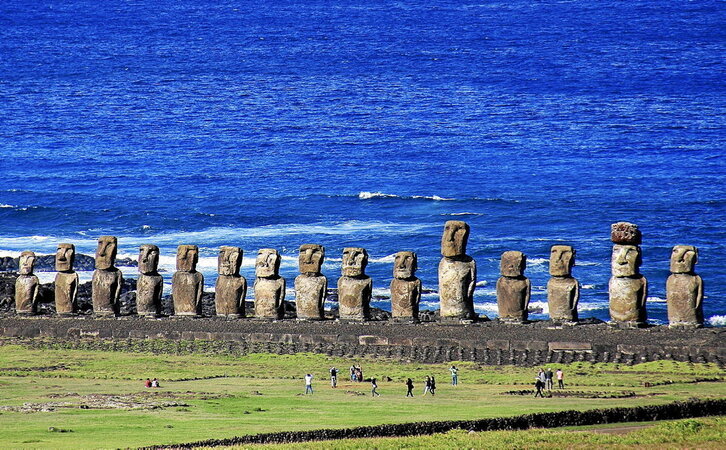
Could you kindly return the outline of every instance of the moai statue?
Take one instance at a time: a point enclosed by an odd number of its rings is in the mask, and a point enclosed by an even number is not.
[[[323,246],[315,244],[305,244],[300,247],[299,252],[299,266],[300,274],[295,279],[296,304],[298,320],[322,320],[324,317],[324,303],[327,290],[328,282],[327,278],[321,274],[321,270],[325,255],[325,251]]]
[[[34,314],[40,285],[38,277],[33,273],[36,257],[33,251],[25,251],[21,253],[19,260],[19,275],[16,280],[15,287],[15,305],[17,314],[27,315]]]
[[[343,249],[342,275],[338,280],[339,312],[339,319],[346,321],[364,321],[370,319],[369,309],[372,292],[372,279],[364,273],[368,262],[368,254],[364,248],[351,248]]]
[[[159,254],[159,248],[155,245],[145,244],[140,247],[138,262],[139,278],[138,276],[136,298],[137,312],[139,315],[147,317],[154,317],[158,316],[161,310],[161,302],[163,290],[163,278],[158,272]]]
[[[281,261],[281,257],[276,249],[265,248],[258,251],[255,268],[256,274],[256,279],[254,284],[255,300],[255,318],[260,319],[282,319],[284,316],[284,305],[286,282],[279,274],[279,269]]]
[[[609,301],[610,315],[613,323],[628,326],[641,326],[645,324],[647,319],[646,305],[647,293],[647,280],[638,272],[642,261],[640,248],[641,234],[636,225],[625,222],[620,222],[612,225],[611,232],[611,239],[614,243],[611,262],[612,276],[609,283]]]
[[[526,267],[526,257],[522,252],[516,251],[507,251],[502,254],[500,268],[502,276],[497,280],[496,289],[499,317],[501,321],[523,323],[527,321],[528,317],[528,309],[531,291],[531,281],[523,275]]]
[[[678,245],[673,248],[670,263],[671,274],[668,278],[666,284],[666,293],[669,323],[670,327],[698,327],[703,326],[704,320],[702,306],[702,302],[704,294],[703,282],[700,276],[694,273],[694,267],[698,260],[698,251],[696,247],[687,245]]]
[[[418,322],[418,318],[419,304],[421,296],[421,280],[416,277],[415,273],[417,269],[417,257],[416,253],[409,251],[402,251],[395,254],[393,273],[394,278],[391,283],[390,287],[391,297],[392,317],[394,321],[401,322]]]
[[[441,322],[453,322],[470,321],[476,318],[473,306],[473,297],[476,281],[476,261],[465,253],[470,230],[469,225],[462,221],[447,221],[444,227],[441,244],[441,253],[443,257],[440,262],[438,268]]]
[[[578,315],[577,306],[579,301],[580,291],[580,287],[578,281],[572,277],[571,272],[574,265],[576,252],[570,245],[555,245],[551,247],[549,271],[551,277],[547,285],[547,293],[550,319],[554,321],[568,323],[574,323],[578,321]]]
[[[218,259],[218,276],[215,287],[215,303],[217,316],[232,318],[239,318],[245,316],[245,301],[247,290],[247,280],[239,273],[243,258],[243,251],[240,247],[222,246],[220,249]]]
[[[114,266],[117,253],[117,238],[114,236],[101,236],[98,240],[98,244],[95,256],[95,270],[93,274],[92,283],[92,295],[93,313],[97,316],[114,316],[117,308],[123,282],[122,272]]]
[[[67,243],[62,243],[58,245],[55,260],[55,267],[58,272],[55,278],[55,297],[56,313],[61,316],[74,315],[76,304],[76,296],[78,291],[79,281],[78,274],[73,270],[73,266],[75,257],[75,248],[73,244]]]
[[[179,245],[176,258],[176,271],[173,276],[172,281],[172,293],[175,315],[180,316],[195,317],[200,314],[201,305],[201,301],[204,285],[204,275],[196,271],[196,267],[198,260],[199,251],[197,245]]]

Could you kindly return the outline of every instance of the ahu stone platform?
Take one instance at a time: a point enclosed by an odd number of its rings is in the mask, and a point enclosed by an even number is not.
[[[642,329],[622,329],[610,327],[606,324],[583,324],[576,326],[554,328],[547,322],[537,322],[526,325],[510,325],[494,321],[467,325],[449,325],[437,323],[407,324],[385,322],[343,323],[329,320],[318,322],[273,321],[268,322],[229,320],[218,318],[168,318],[153,320],[133,317],[126,319],[82,318],[13,317],[0,319],[0,336],[23,338],[53,338],[78,343],[94,340],[114,340],[114,348],[124,349],[124,342],[132,341],[134,349],[152,348],[155,340],[215,342],[221,348],[232,353],[268,352],[285,354],[309,352],[352,358],[366,356],[425,362],[472,361],[487,365],[515,364],[528,366],[583,361],[631,364],[656,360],[673,360],[726,365],[726,329],[716,328],[682,330],[659,326]]]

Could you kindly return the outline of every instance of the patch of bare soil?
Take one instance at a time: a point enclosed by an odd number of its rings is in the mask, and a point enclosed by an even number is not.
[[[603,434],[620,435],[624,435],[634,431],[643,429],[648,428],[653,426],[653,424],[639,424],[635,425],[624,425],[615,427],[601,428],[595,428],[584,430],[572,430],[573,432],[586,433],[596,433]]]
[[[0,411],[31,413],[42,412],[51,412],[60,409],[110,409],[133,410],[149,410],[174,407],[186,407],[191,406],[183,399],[199,399],[204,400],[220,398],[229,396],[224,394],[216,394],[190,391],[181,393],[165,392],[144,392],[126,395],[100,394],[80,395],[76,393],[52,394],[48,397],[58,401],[39,403],[27,402],[20,406],[0,406]]]

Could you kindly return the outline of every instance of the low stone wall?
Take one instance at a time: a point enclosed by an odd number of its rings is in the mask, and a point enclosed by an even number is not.
[[[557,364],[577,361],[610,362],[629,364],[664,359],[726,365],[725,329],[672,330],[666,327],[627,330],[613,329],[604,324],[581,325],[575,327],[553,328],[544,323],[511,326],[494,322],[469,325],[418,324],[412,325],[377,322],[356,324],[327,321],[322,323],[287,321],[268,322],[248,320],[198,319],[108,319],[78,318],[68,319],[29,317],[0,319],[0,336],[27,338],[50,337],[71,347],[156,352],[201,352],[243,354],[254,352],[286,354],[310,352],[342,357],[382,357],[431,363],[454,361],[472,361],[489,365],[510,364],[528,366],[553,363]]]
[[[613,423],[655,421],[721,415],[726,414],[726,399],[699,400],[641,407],[600,409],[581,411],[572,410],[559,412],[531,414],[513,417],[460,421],[421,422],[340,429],[326,429],[307,431],[269,433],[236,437],[228,439],[214,439],[176,445],[143,447],[147,450],[160,449],[177,449],[254,444],[273,444],[345,439],[416,436],[447,432],[456,429],[475,431],[525,430],[531,428],[544,428],[591,425]]]

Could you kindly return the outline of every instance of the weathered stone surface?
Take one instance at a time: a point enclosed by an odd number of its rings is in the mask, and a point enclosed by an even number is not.
[[[76,301],[76,296],[78,291],[79,281],[78,275],[73,269],[73,265],[75,257],[75,245],[68,243],[62,243],[58,245],[55,260],[55,265],[58,272],[55,278],[55,299],[56,313],[60,315],[69,315],[75,313]]]
[[[418,321],[418,314],[422,287],[421,280],[414,276],[417,269],[417,256],[414,252],[406,251],[402,251],[395,254],[393,272],[394,278],[390,284],[392,318],[397,321]]]
[[[528,318],[528,307],[530,299],[531,287],[531,281],[523,275],[526,267],[526,257],[522,252],[516,251],[507,251],[502,254],[500,268],[502,276],[498,279],[496,287],[499,316],[500,320],[504,321],[521,322],[526,322]]]
[[[119,300],[123,281],[122,272],[113,266],[116,259],[117,249],[117,238],[113,236],[101,236],[98,240],[98,244],[95,257],[95,263],[96,269],[94,272],[92,282],[92,301],[94,314],[100,316],[112,316],[116,314],[117,304]]]
[[[440,318],[447,320],[455,319],[466,320],[471,320],[475,318],[473,306],[473,295],[476,282],[476,262],[470,257],[466,255],[455,258],[443,257],[439,263],[438,270],[440,305]]]
[[[16,280],[15,285],[15,306],[17,314],[34,314],[36,310],[36,306],[40,285],[38,277],[33,274],[34,266],[36,257],[32,251],[25,251],[21,253],[19,261],[19,275]]]
[[[172,280],[172,293],[175,315],[186,316],[196,316],[200,314],[200,310],[204,284],[204,278],[202,274],[196,271],[196,265],[198,261],[198,247],[195,245],[179,245],[177,251],[176,266],[177,270],[174,274]]]
[[[370,302],[372,294],[372,279],[364,273],[368,260],[368,255],[365,249],[348,247],[344,249],[343,253],[342,272],[343,276],[338,279],[338,288],[339,318],[343,320],[352,320],[361,321],[370,319]]]
[[[574,322],[578,320],[577,306],[579,301],[580,293],[579,283],[571,275],[571,270],[574,265],[576,252],[571,246],[565,245],[556,245],[551,247],[550,263],[549,270],[552,277],[548,282],[547,288],[549,312],[550,318],[555,321]]]
[[[640,245],[642,240],[642,235],[637,225],[627,222],[618,222],[611,225],[611,241],[616,244],[629,245]]]
[[[324,317],[324,302],[328,284],[327,278],[322,275],[299,274],[295,279],[297,318],[307,320],[322,320]]]
[[[323,246],[315,244],[303,244],[299,250],[299,266],[300,274],[295,278],[296,308],[297,318],[301,320],[322,320],[324,317],[324,302],[327,291],[328,281],[326,277],[321,274],[321,270],[325,255],[325,251]]]
[[[641,255],[640,248],[635,245],[625,245],[615,244],[613,248],[611,267],[613,275],[609,283],[609,303],[611,319],[617,323],[622,323],[627,325],[640,326],[646,323],[647,319],[646,303],[647,295],[647,280],[638,272],[641,261]]]
[[[316,244],[304,244],[299,249],[299,270],[301,274],[319,275],[320,274],[325,255],[325,250],[323,246]]]
[[[668,278],[666,284],[666,294],[669,323],[671,327],[695,327],[702,326],[704,322],[702,302],[704,297],[703,282],[700,276],[693,272],[698,259],[697,247],[684,245],[676,245],[672,251],[670,265],[671,274]]]
[[[284,309],[285,289],[286,283],[285,279],[279,276],[279,269],[281,258],[277,249],[259,249],[256,261],[256,279],[254,284],[255,302],[255,317],[261,319],[282,319],[284,316]]]
[[[611,277],[609,284],[609,301],[610,315],[613,321],[629,323],[633,325],[640,325],[645,324],[647,319],[645,302],[647,297],[647,281],[643,276],[637,277]]]
[[[161,303],[163,292],[163,277],[158,273],[159,251],[157,246],[149,244],[145,244],[140,247],[140,251],[138,261],[138,269],[140,273],[137,283],[136,302],[137,313],[143,316],[154,317],[161,313]]]
[[[231,318],[245,316],[245,301],[247,289],[247,282],[245,278],[240,276],[239,272],[243,258],[243,252],[241,248],[235,247],[224,246],[220,248],[218,259],[218,276],[215,287],[215,303],[216,315]]]
[[[465,222],[452,220],[445,222],[444,229],[442,236],[441,247],[441,254],[445,257],[454,257],[466,255],[466,250],[470,229],[469,225]]]

